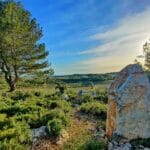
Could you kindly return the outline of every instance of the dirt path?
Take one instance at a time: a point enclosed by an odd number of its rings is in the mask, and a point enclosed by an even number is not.
[[[73,110],[72,117],[71,125],[69,129],[67,131],[69,137],[70,138],[66,141],[71,143],[74,139],[79,139],[83,134],[87,134],[95,131],[96,129],[96,123],[89,120],[87,119],[89,118],[81,117],[80,114],[75,110]],[[53,142],[49,139],[43,139],[41,140],[30,149],[33,150],[62,150],[62,144],[57,144],[54,142]]]

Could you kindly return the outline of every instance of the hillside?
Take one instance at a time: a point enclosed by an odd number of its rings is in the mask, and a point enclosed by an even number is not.
[[[60,81],[66,84],[77,84],[83,86],[91,86],[93,83],[94,85],[98,84],[114,80],[115,76],[116,78],[117,73],[115,72],[111,73],[101,74],[76,74],[70,75],[54,76],[54,78],[58,81]]]

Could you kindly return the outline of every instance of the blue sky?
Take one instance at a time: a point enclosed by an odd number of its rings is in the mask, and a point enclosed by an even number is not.
[[[86,73],[101,73],[115,71],[119,71],[121,68],[129,63],[133,63],[136,56],[142,54],[142,45],[144,41],[150,38],[150,0],[22,0],[24,7],[32,13],[32,17],[36,18],[38,22],[43,29],[43,37],[41,41],[45,43],[47,49],[50,53],[48,58],[52,65],[55,71],[55,74],[63,74]]]

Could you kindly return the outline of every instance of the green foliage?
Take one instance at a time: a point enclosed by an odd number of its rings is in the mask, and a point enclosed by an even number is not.
[[[106,148],[106,143],[104,143],[104,142],[93,139],[90,139],[83,147],[84,150],[105,150]]]
[[[27,91],[26,93],[20,91],[16,91],[16,92],[12,94],[11,99],[16,100],[25,100],[30,97],[31,97],[31,93],[30,95]]]
[[[150,69],[150,42],[146,42],[143,46],[143,50],[145,54],[145,65],[149,71]]]
[[[60,100],[60,97],[57,97],[57,99],[50,99],[50,97],[44,97],[44,95],[37,96],[36,97],[34,92],[20,92],[22,93],[16,92],[14,93],[10,93],[8,94],[6,99],[0,100],[0,131],[1,129],[0,136],[0,150],[7,149],[14,149],[16,148],[24,150],[28,149],[31,143],[31,133],[30,133],[32,128],[38,128],[44,125],[49,127],[49,131],[51,129],[50,135],[57,136],[62,129],[68,127],[70,124],[70,119],[71,107],[69,103],[65,101]],[[24,96],[28,93],[29,97],[28,95],[25,99]],[[61,122],[61,126],[59,126],[58,122]],[[50,124],[51,124],[51,128],[50,129]]]
[[[70,139],[65,144],[64,142],[63,149],[66,150],[84,150],[84,147],[89,140],[91,139],[91,135],[88,133],[90,132],[88,132],[83,129],[81,130],[79,130],[79,134],[74,137]]]
[[[150,149],[150,138],[144,138],[146,139],[139,138],[138,139],[134,139],[130,141],[134,148],[135,147],[138,145],[142,145],[146,147],[149,147]]]
[[[12,127],[12,123],[13,124],[11,119],[8,119],[6,114],[0,114],[0,130],[1,130],[5,127],[6,130],[8,127]]]
[[[48,131],[49,134],[55,137],[59,136],[63,127],[62,121],[59,119],[55,118],[53,119],[48,121],[47,125]]]
[[[108,100],[108,93],[106,91],[100,92],[101,91],[96,91],[97,96],[94,98],[94,99],[104,103],[107,104]]]
[[[68,94],[69,99],[68,102],[69,100],[72,104],[76,104],[81,105],[83,103],[92,102],[94,99],[91,95],[87,94],[80,96],[78,96],[78,94],[71,92],[73,93]]]
[[[55,91],[59,91],[56,93],[60,94],[64,94],[65,90],[66,90],[66,86],[63,84],[58,82],[56,85],[55,89],[57,90]]]
[[[80,108],[80,111],[87,114],[97,116],[101,118],[102,119],[106,119],[107,108],[106,104],[104,104],[97,102],[87,102],[89,103],[82,104]]]
[[[23,150],[27,148],[28,147],[30,142],[31,142],[31,136],[29,126],[24,122],[17,122],[16,124],[15,122],[13,128],[5,129],[0,132],[0,138],[1,142],[0,145],[0,149],[14,149],[12,148],[16,149],[17,147],[23,149]]]
[[[31,18],[31,13],[26,10],[25,10],[20,2],[10,1],[11,0],[6,0],[4,1],[0,1],[0,55],[0,71],[5,75],[5,79],[8,84],[10,87],[10,91],[13,91],[15,89],[15,85],[21,75],[32,74],[32,75],[39,72],[46,74],[51,75],[53,71],[52,70],[49,65],[47,60],[46,59],[48,55],[48,51],[47,53],[45,49],[45,44],[39,44],[39,41],[42,36],[42,30],[37,23],[35,19]]]
[[[90,86],[91,88],[91,82],[93,87],[95,85],[93,84],[98,84],[103,82],[106,81],[110,80],[114,80],[114,79],[116,75],[116,73],[107,73],[105,74],[77,74],[71,75],[59,76],[55,76],[55,78],[56,80],[61,81],[67,84],[77,84],[83,86]]]
[[[42,119],[42,123],[47,124],[48,121],[51,120],[56,119],[60,119],[61,120],[64,127],[66,127],[70,125],[70,115],[68,114],[71,114],[66,111],[67,112],[62,111],[60,108],[58,109],[59,108],[52,110],[48,113],[43,116]]]
[[[83,103],[92,102],[93,101],[93,97],[91,95],[87,94],[82,96],[80,102],[81,100],[81,105]]]
[[[34,95],[38,97],[42,95],[41,94],[40,92],[35,92]]]
[[[93,137],[86,132],[83,132],[81,136],[80,134],[80,137],[75,138],[68,142],[63,145],[63,149],[68,150],[105,150],[106,148],[106,143],[105,143],[102,141],[94,139],[94,137]]]

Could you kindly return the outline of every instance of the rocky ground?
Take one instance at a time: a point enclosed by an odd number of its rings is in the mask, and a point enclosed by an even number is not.
[[[92,120],[93,119],[89,120],[87,116],[83,116],[79,114],[76,110],[74,110],[72,116],[72,121],[71,125],[69,129],[65,131],[63,131],[63,134],[55,140],[48,138],[43,138],[39,140],[38,140],[32,145],[31,150],[61,150],[64,143],[73,141],[76,138],[80,138],[80,136],[86,132],[88,132],[90,134],[96,135],[97,129],[97,125],[96,121]]]

